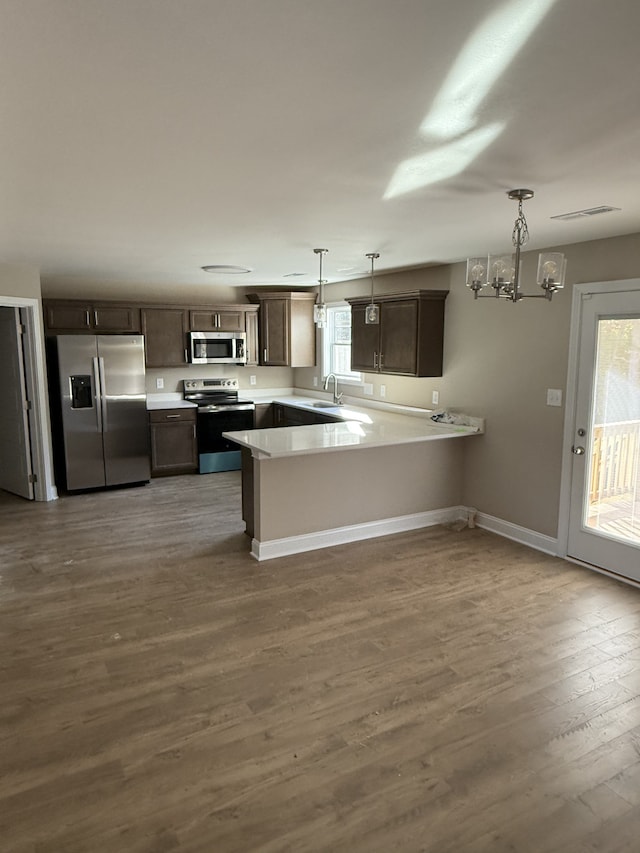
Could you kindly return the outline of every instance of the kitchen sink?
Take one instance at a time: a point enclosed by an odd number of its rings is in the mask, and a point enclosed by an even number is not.
[[[318,401],[310,405],[315,408],[336,408],[340,405],[332,402]]]

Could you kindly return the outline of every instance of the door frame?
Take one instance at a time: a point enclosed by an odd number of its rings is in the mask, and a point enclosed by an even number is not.
[[[33,473],[37,476],[34,485],[34,498],[38,501],[51,501],[58,497],[53,475],[52,448],[46,376],[43,327],[40,300],[36,298],[27,298],[7,296],[0,296],[0,306],[22,308],[21,315],[24,321],[25,331],[23,338],[25,362],[25,377],[28,395],[32,405],[33,418],[31,422],[35,427],[32,431],[31,440]]]
[[[575,431],[579,358],[583,297],[588,294],[598,295],[617,292],[640,291],[640,278],[602,282],[592,282],[573,285],[572,297],[565,413],[559,513],[558,522],[558,555],[600,573],[615,577],[619,580],[638,586],[635,581],[568,556],[569,521],[572,469],[574,457],[570,451]]]

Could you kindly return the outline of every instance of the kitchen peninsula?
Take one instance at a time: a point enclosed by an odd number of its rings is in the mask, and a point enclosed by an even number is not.
[[[455,440],[482,433],[483,423],[470,418],[470,426],[434,423],[426,410],[391,411],[347,405],[338,407],[322,401],[293,396],[273,403],[333,417],[334,421],[309,425],[229,432],[224,435],[243,447],[243,513],[247,533],[252,539],[251,555],[261,560],[454,520],[466,512],[461,505],[464,447],[466,442]]]

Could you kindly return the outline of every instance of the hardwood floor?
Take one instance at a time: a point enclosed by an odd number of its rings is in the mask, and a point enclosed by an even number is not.
[[[0,850],[4,853],[196,853],[304,853],[310,851],[433,853],[638,853],[640,844],[640,591],[481,531],[438,527],[256,564],[250,557],[240,515],[239,472],[160,479],[143,488],[65,497],[51,504],[33,504],[0,492]]]

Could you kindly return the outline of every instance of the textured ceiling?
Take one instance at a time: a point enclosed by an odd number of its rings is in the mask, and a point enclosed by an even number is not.
[[[525,207],[534,248],[640,231],[640,116],[638,86],[640,4],[631,0],[245,0],[0,0],[0,196],[0,260],[39,265],[44,282],[134,282],[152,291],[156,283],[312,286],[319,274],[313,247],[328,247],[324,273],[331,282],[367,272],[366,252],[378,251],[380,271],[458,260],[471,254],[508,249],[516,207],[504,194],[512,187],[531,187],[537,194]],[[606,204],[622,210],[563,223],[550,216]],[[210,276],[199,269],[204,264],[239,264],[253,269],[247,276]]]

